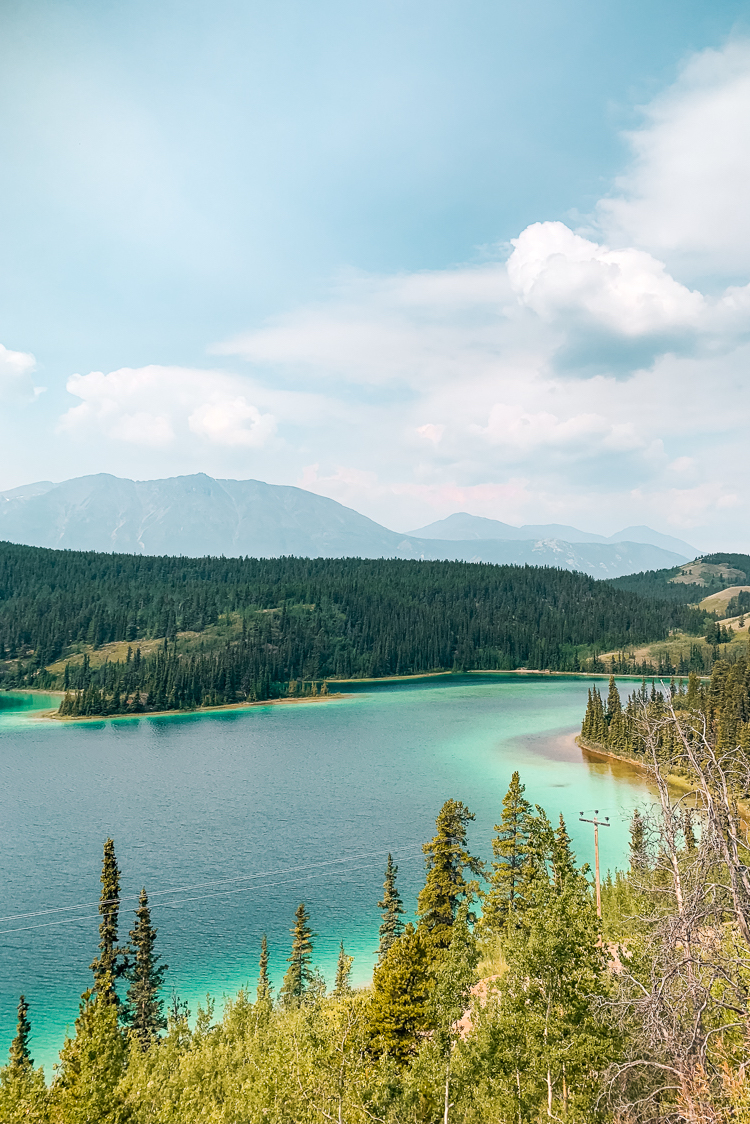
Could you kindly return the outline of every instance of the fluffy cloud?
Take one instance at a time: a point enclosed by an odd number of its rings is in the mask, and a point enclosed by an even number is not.
[[[61,420],[61,428],[70,431],[90,431],[124,442],[158,448],[171,445],[188,432],[215,445],[260,448],[275,434],[276,420],[271,413],[263,413],[238,392],[245,384],[243,380],[221,372],[171,367],[149,366],[140,369],[125,368],[109,373],[95,372],[85,375],[74,374],[67,382],[67,391],[81,400],[80,404],[70,408]]]
[[[646,108],[644,126],[629,135],[635,161],[619,180],[612,196],[599,202],[597,218],[607,240],[612,244],[640,246],[668,261],[673,268],[685,269],[696,275],[747,275],[750,258],[750,146],[747,141],[750,130],[750,42],[736,40],[721,50],[705,50],[689,61],[677,82]]]

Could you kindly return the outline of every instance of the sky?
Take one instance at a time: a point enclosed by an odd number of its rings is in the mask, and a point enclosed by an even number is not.
[[[220,0],[4,0],[0,25],[0,489],[99,472],[140,479],[191,473],[292,484],[332,497],[397,530],[411,530],[460,510],[514,524],[559,522],[606,534],[641,523],[686,539],[701,549],[750,550],[750,0],[524,0],[275,0],[274,4]]]

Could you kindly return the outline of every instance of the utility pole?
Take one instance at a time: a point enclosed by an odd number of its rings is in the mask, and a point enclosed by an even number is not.
[[[608,815],[602,822],[598,818],[599,810],[594,810],[594,819],[586,819],[581,811],[580,816],[580,822],[592,823],[594,827],[595,853],[595,874],[596,890],[597,912],[599,918],[602,918],[601,901],[600,876],[599,851],[598,830],[600,826],[611,826]]]

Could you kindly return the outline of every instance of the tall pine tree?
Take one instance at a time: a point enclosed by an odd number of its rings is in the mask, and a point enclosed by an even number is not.
[[[630,840],[630,865],[632,871],[641,870],[647,865],[647,857],[645,832],[646,826],[644,818],[638,809],[636,808],[631,819],[629,830]]]
[[[127,977],[130,983],[127,995],[127,1021],[144,1050],[158,1038],[159,1031],[166,1028],[167,1021],[163,1013],[163,1002],[158,995],[167,969],[166,965],[157,966],[160,957],[154,951],[157,930],[152,926],[146,890],[143,888],[140,893],[135,926],[130,932],[130,946],[132,961]]]
[[[315,935],[311,930],[309,924],[310,919],[305,909],[304,903],[300,903],[295,915],[295,924],[291,931],[293,938],[292,951],[288,959],[289,967],[284,978],[280,995],[283,1005],[289,1008],[299,1007],[314,977],[310,966],[312,957],[312,939]]]
[[[452,935],[452,929],[459,903],[476,883],[467,882],[464,876],[465,869],[477,876],[483,871],[481,862],[469,854],[466,848],[468,822],[476,818],[461,801],[448,800],[443,805],[436,821],[437,834],[431,841],[423,845],[427,870],[425,884],[418,898],[419,927],[425,933],[434,953],[449,948]]]
[[[261,950],[260,954],[258,982],[256,992],[256,1001],[260,1003],[269,1004],[272,1002],[272,987],[268,971],[268,961],[269,963],[267,938],[264,932],[261,941]]]
[[[118,947],[118,935],[120,900],[120,872],[115,853],[114,842],[111,837],[106,839],[104,846],[99,912],[102,918],[99,928],[99,955],[90,966],[94,974],[94,985],[97,992],[104,995],[107,1000],[117,1004],[116,980],[124,974],[128,967],[126,950]]]
[[[28,1016],[29,1008],[24,995],[20,995],[18,1007],[17,1033],[11,1044],[9,1052],[9,1065],[14,1071],[31,1070],[33,1066],[33,1060],[30,1054],[29,1043],[31,1028]]]
[[[49,1118],[46,1111],[47,1091],[42,1068],[34,1071],[29,1049],[31,1030],[28,1015],[28,1005],[23,995],[19,998],[17,1032],[10,1047],[8,1064],[0,1069],[0,1120],[9,1124],[25,1124],[32,1121],[44,1121]]]
[[[378,908],[384,911],[382,923],[379,930],[380,940],[378,956],[378,964],[382,962],[389,949],[402,933],[404,924],[401,918],[404,913],[403,904],[397,888],[396,879],[398,867],[393,861],[389,852],[386,867],[383,898],[378,903]]]
[[[334,987],[334,995],[338,998],[342,998],[351,993],[350,975],[354,958],[346,955],[343,942],[341,940]]]
[[[497,833],[492,842],[494,858],[489,890],[484,900],[482,926],[485,930],[498,931],[504,927],[508,917],[518,906],[523,867],[528,857],[528,847],[532,810],[530,803],[524,797],[525,787],[520,781],[519,771],[515,771],[504,799],[501,821],[494,829]]]

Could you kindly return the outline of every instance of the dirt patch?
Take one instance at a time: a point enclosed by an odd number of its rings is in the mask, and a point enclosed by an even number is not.
[[[706,586],[711,579],[723,582],[736,581],[746,581],[748,576],[742,571],[724,564],[711,564],[698,561],[694,561],[681,567],[679,574],[668,580],[676,584],[693,584],[699,586]]]

